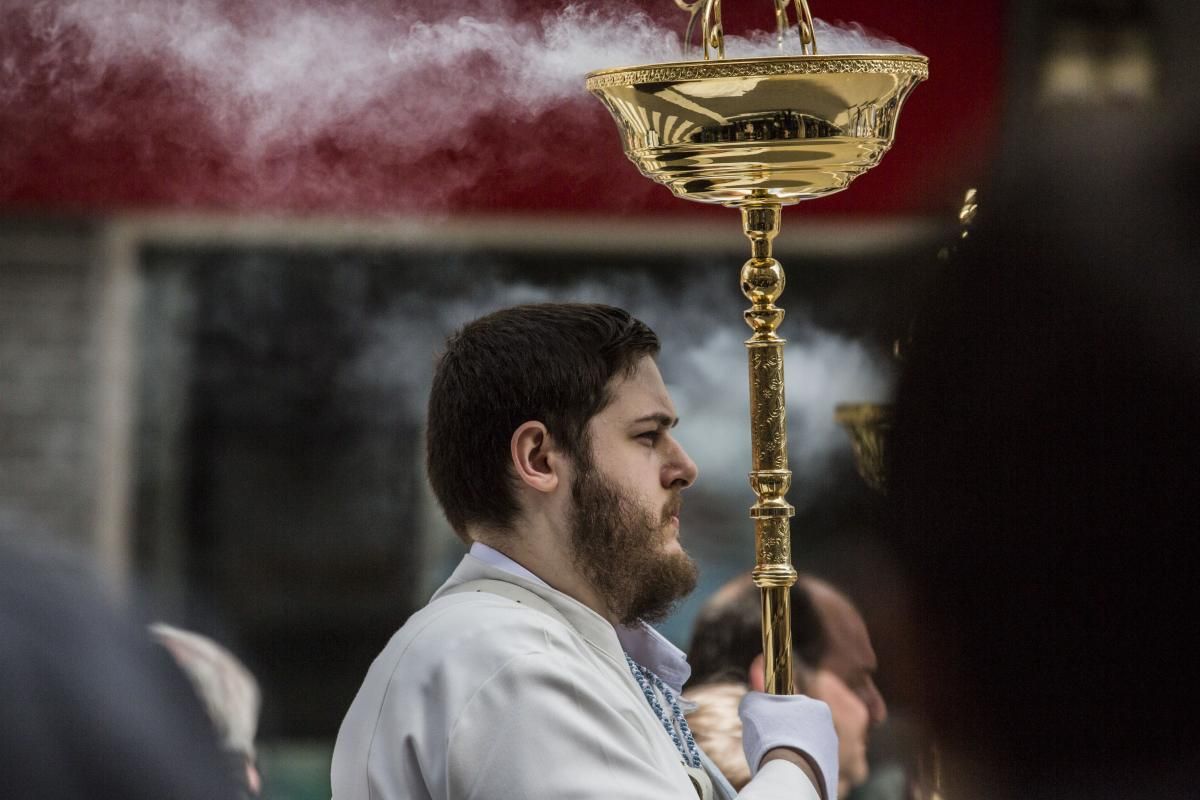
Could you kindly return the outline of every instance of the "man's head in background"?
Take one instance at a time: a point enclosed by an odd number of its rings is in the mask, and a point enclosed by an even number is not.
[[[254,796],[261,792],[261,778],[257,768],[255,740],[261,702],[261,695],[257,681],[245,666],[228,650],[207,637],[160,623],[149,626],[154,639],[168,651],[190,681],[208,713],[223,751],[235,760],[234,778]]]
[[[886,720],[887,707],[872,678],[877,663],[865,624],[852,603],[832,586],[812,576],[802,575],[791,589],[793,647],[797,689],[829,705],[839,740],[839,796],[843,797],[868,778],[867,748],[870,728]],[[699,694],[712,696],[717,703],[732,699],[730,686],[763,690],[763,667],[760,592],[747,573],[727,582],[703,607],[695,623],[688,658],[693,670],[688,691],[710,686]],[[724,739],[733,734],[729,721],[719,719],[702,708],[691,724],[698,737],[705,737],[714,726],[726,729]],[[739,747],[725,748],[712,741],[718,752],[738,753]]]
[[[809,577],[802,577],[798,583],[803,590],[807,590],[817,611],[827,645],[818,666],[838,677],[861,702],[866,709],[872,725],[880,725],[887,717],[887,706],[873,678],[878,664],[865,622],[857,609],[846,596],[824,581]]]

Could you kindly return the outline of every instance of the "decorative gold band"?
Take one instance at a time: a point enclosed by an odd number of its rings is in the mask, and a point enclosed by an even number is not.
[[[843,56],[798,56],[787,58],[755,59],[732,59],[716,61],[679,62],[648,66],[635,66],[597,71],[588,75],[586,86],[589,91],[618,86],[652,83],[668,83],[715,78],[747,78],[798,74],[875,73],[894,75],[911,75],[921,80],[928,79],[928,61],[927,57],[906,55],[886,56],[847,55]]]
[[[789,587],[797,580],[797,572],[791,564],[773,564],[771,565],[760,565],[754,569],[752,574],[755,584],[761,588],[782,587]]]

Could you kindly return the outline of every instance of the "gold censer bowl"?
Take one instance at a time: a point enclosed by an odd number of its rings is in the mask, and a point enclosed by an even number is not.
[[[843,190],[857,176],[877,164],[893,142],[899,111],[912,89],[928,76],[928,59],[914,55],[809,55],[801,56],[666,63],[596,71],[587,76],[587,88],[605,104],[618,124],[624,151],[644,175],[669,187],[676,195],[691,200],[735,206],[770,204],[785,205]]]

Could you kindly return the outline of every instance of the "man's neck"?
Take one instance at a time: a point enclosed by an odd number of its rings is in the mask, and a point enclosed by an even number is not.
[[[559,541],[560,537],[530,534],[524,528],[519,532],[502,532],[480,529],[468,530],[471,539],[484,544],[515,562],[551,587],[569,596],[600,614],[616,628],[620,621],[612,614],[591,585],[576,568],[571,557]]]

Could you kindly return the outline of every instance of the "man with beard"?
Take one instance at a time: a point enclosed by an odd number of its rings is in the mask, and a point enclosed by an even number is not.
[[[655,362],[659,340],[650,329],[619,309],[595,305],[532,305],[503,310],[472,322],[451,338],[435,372],[429,403],[427,458],[430,481],[447,518],[471,551],[426,607],[412,616],[375,660],[340,729],[331,767],[334,800],[589,798],[733,798],[734,792],[695,745],[677,698],[690,670],[682,653],[649,626],[695,586],[697,568],[678,543],[681,494],[697,477],[697,468],[670,433],[678,418]],[[836,795],[837,744],[826,705],[802,696],[774,697],[753,691],[741,705],[747,759],[756,774],[738,797],[833,800]]]

